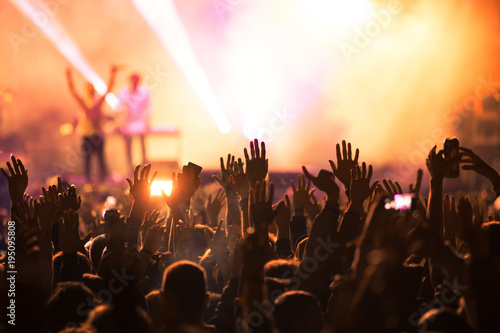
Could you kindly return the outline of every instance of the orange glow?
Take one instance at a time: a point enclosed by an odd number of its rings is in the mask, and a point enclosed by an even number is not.
[[[159,196],[162,195],[161,190],[162,190],[168,195],[170,195],[172,190],[172,181],[167,181],[155,180],[152,185],[151,188],[151,195],[155,196]]]

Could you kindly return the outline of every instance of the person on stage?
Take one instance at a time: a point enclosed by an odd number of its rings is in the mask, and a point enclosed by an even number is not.
[[[86,84],[85,93],[83,98],[77,93],[74,87],[72,72],[70,68],[66,69],[66,74],[68,86],[71,93],[81,107],[81,111],[76,128],[76,132],[82,137],[82,143],[81,147],[84,158],[84,163],[86,182],[90,183],[91,179],[90,177],[91,173],[90,167],[92,155],[96,155],[99,163],[99,180],[104,181],[108,175],[104,153],[104,140],[103,125],[104,121],[112,117],[105,115],[102,110],[102,106],[106,96],[113,88],[117,70],[117,66],[112,66],[110,72],[110,77],[106,93],[101,96],[98,95],[93,85],[88,82]]]
[[[135,73],[130,76],[130,85],[121,89],[119,93],[119,99],[122,109],[122,124],[119,128],[119,133],[123,136],[125,144],[125,150],[127,162],[130,170],[133,171],[132,152],[132,141],[134,136],[138,137],[140,141],[142,153],[142,159],[141,164],[145,164],[147,159],[146,157],[145,136],[149,130],[148,120],[151,114],[150,97],[149,91],[144,85],[140,85],[141,78],[139,74]]]

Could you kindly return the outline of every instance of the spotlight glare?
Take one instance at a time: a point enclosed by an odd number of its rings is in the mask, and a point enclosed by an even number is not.
[[[197,60],[182,22],[176,9],[174,3],[170,0],[151,0],[147,1],[139,0],[131,0],[139,12],[157,36],[166,50],[172,58],[202,101],[208,111],[216,123],[221,133],[227,133],[231,130],[231,126],[213,93],[205,74]]]
[[[40,29],[67,60],[71,62],[76,69],[93,85],[98,93],[102,95],[107,92],[107,87],[105,83],[94,70],[90,67],[78,48],[71,39],[58,22],[53,18],[53,14],[47,13],[46,7],[42,2],[31,2],[28,0],[10,0],[15,7],[16,7]],[[106,100],[113,109],[116,109],[118,105],[118,99],[111,92],[106,96]],[[41,13],[47,14],[47,20],[39,20],[33,19]]]
[[[154,196],[158,196],[162,195],[161,190],[163,189],[164,192],[168,195],[170,195],[172,190],[172,181],[167,181],[155,180],[151,186],[151,195]]]

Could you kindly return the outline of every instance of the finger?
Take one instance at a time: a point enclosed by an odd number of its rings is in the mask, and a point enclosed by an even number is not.
[[[387,194],[390,194],[391,189],[389,185],[387,180],[386,179],[382,179],[384,180],[382,181],[385,188],[385,191],[389,193]]]
[[[355,153],[354,162],[356,164],[358,163],[359,153],[359,149],[356,149]]]
[[[366,178],[367,171],[366,164],[364,161],[362,164],[362,169],[361,176],[362,178]]]
[[[423,171],[422,169],[418,169],[417,174],[417,178],[415,188],[415,192],[418,194],[420,191],[423,175]]]
[[[297,180],[297,188],[299,191],[303,189],[304,187],[304,176],[300,175],[298,175]]]
[[[150,181],[151,185],[153,183],[157,175],[157,171],[155,171]]]
[[[268,200],[266,200],[270,203],[274,202],[273,201],[274,193],[274,183],[272,182],[270,182],[269,189],[269,193]]]
[[[255,150],[254,145],[252,140],[250,143],[250,148],[251,158],[254,159],[255,157]]]
[[[337,164],[339,164],[342,159],[341,151],[340,146],[339,144],[336,144],[336,150],[337,160]]]
[[[222,179],[220,178],[216,175],[212,175],[212,178],[216,180],[218,183],[222,183]]]
[[[373,171],[372,165],[369,165],[368,169],[368,173],[366,177],[368,181],[368,183],[371,179]]]
[[[259,143],[257,139],[254,139],[254,143],[255,155],[256,158],[260,158],[260,152]]]
[[[310,183],[311,185],[310,179],[307,179],[307,183],[305,189],[307,191],[311,190],[310,189]]]
[[[220,158],[220,164],[221,172],[223,173],[225,171],[224,162],[223,158],[221,156]]]
[[[296,193],[297,192],[293,179],[289,182],[291,182],[291,185],[293,193]]]
[[[146,169],[145,173],[145,177],[142,179],[145,180],[147,182],[149,180],[149,176],[151,168],[151,164],[147,164],[149,165],[146,165],[145,169]]]
[[[11,165],[10,162],[7,162],[6,164],[8,168],[11,175],[12,176],[16,175],[15,174],[14,170]]]
[[[26,175],[27,171],[24,166],[21,160],[18,159],[17,161],[22,175]]]
[[[351,144],[349,141],[348,146],[347,155],[349,160],[352,160],[352,149]]]
[[[131,180],[128,178],[126,178],[127,183],[128,181],[129,187],[130,188],[132,188],[133,184]]]
[[[286,193],[285,195],[285,205],[287,208],[291,208],[289,207],[291,206],[289,197]]]
[[[146,174],[148,167],[148,165],[147,165],[143,167],[140,173],[140,180],[142,180],[146,179]]]
[[[370,194],[374,193],[374,192],[379,185],[379,181],[378,180],[376,181],[371,185],[370,190]]]
[[[308,197],[313,197],[316,190],[315,188],[314,188],[310,190],[308,194],[310,196]]]
[[[264,159],[266,158],[266,152],[265,143],[263,140],[261,143],[261,158]]]
[[[335,164],[332,160],[329,160],[329,162],[331,166],[332,170],[334,174],[337,172],[337,168]]]
[[[14,169],[17,175],[21,174],[20,173],[19,167],[16,159],[14,155],[12,155],[11,158],[13,163]]]
[[[397,189],[397,193],[400,194],[404,193],[403,192],[402,189],[400,185],[396,180],[395,183],[394,183]]]
[[[347,152],[346,141],[344,140],[342,140],[342,155],[343,159],[346,159],[347,157]]]
[[[249,156],[248,151],[245,147],[244,149],[244,155],[247,165],[249,161]]]
[[[302,166],[303,173],[304,173],[306,177],[312,181],[314,184],[315,177],[312,176],[308,171],[305,166]]]
[[[137,165],[134,171],[134,183],[138,181],[140,179],[138,178],[139,176],[140,165]]]
[[[397,193],[397,189],[393,182],[391,181],[393,180],[388,180],[388,183],[392,192],[392,194],[396,194]]]

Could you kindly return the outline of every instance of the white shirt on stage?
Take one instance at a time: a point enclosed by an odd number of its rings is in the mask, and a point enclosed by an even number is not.
[[[120,106],[124,111],[123,125],[121,125],[119,129],[122,134],[127,134],[131,135],[136,134],[145,134],[148,127],[147,121],[148,117],[151,113],[150,102],[150,97],[149,90],[144,86],[139,86],[133,94],[128,87],[120,90],[119,95]]]

